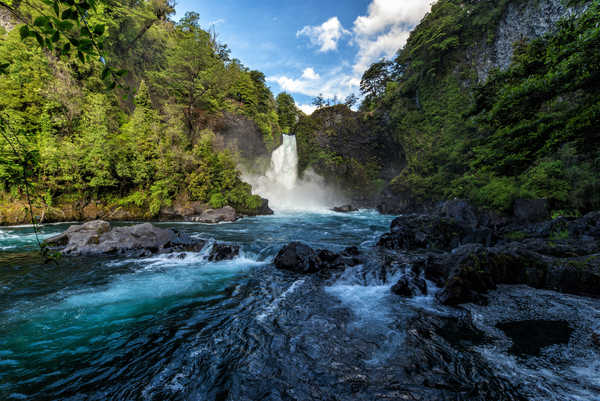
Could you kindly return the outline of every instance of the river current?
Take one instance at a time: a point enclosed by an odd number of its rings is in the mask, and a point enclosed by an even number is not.
[[[231,261],[207,262],[207,246],[203,252],[132,259],[120,257],[64,258],[56,264],[41,264],[36,252],[35,238],[30,227],[0,228],[0,400],[264,400],[484,399],[491,394],[506,394],[498,399],[577,400],[600,399],[600,370],[598,354],[588,346],[589,331],[600,326],[600,301],[519,287],[501,287],[492,294],[489,306],[468,305],[460,309],[438,307],[433,298],[436,288],[430,283],[430,295],[408,300],[391,294],[390,287],[405,270],[400,263],[381,268],[384,257],[373,250],[378,237],[388,230],[392,217],[365,210],[354,213],[285,213],[244,219],[226,224],[156,223],[206,240],[240,244],[242,255]],[[277,270],[271,262],[280,248],[292,240],[303,240],[313,247],[337,251],[356,245],[371,261],[330,277],[302,276]],[[496,323],[517,317],[522,320],[541,318],[567,321],[574,331],[569,342],[544,348],[539,356],[515,356],[509,352],[511,343],[496,327]],[[484,338],[480,341],[462,341],[452,348],[452,335],[442,334],[446,340],[423,337],[424,323],[469,315]],[[454,366],[443,378],[433,356],[444,351],[443,359]],[[457,375],[465,391],[447,391],[447,375]],[[68,224],[43,226],[42,238],[64,231]],[[479,381],[489,380],[484,389]]]

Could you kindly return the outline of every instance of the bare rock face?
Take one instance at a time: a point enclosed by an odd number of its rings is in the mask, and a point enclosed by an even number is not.
[[[562,18],[574,15],[579,15],[586,9],[585,5],[569,6],[561,0],[534,0],[529,1],[510,2],[499,24],[494,42],[483,46],[476,50],[475,63],[477,70],[479,81],[484,82],[492,69],[497,68],[504,70],[510,66],[514,50],[514,44],[524,39],[527,40],[540,37],[557,29],[557,22]]]
[[[192,216],[186,219],[189,221],[195,222],[204,223],[214,224],[222,222],[231,222],[236,221],[239,217],[235,209],[229,206],[224,207],[219,209],[210,209],[206,210],[199,215]]]
[[[204,241],[196,241],[182,234],[170,229],[162,229],[148,223],[131,226],[117,227],[111,228],[108,222],[100,220],[96,220],[80,225],[72,225],[68,230],[61,234],[46,240],[45,243],[51,246],[65,246],[60,252],[65,255],[91,255],[115,253],[122,254],[143,255],[176,251],[198,251],[204,247]]]

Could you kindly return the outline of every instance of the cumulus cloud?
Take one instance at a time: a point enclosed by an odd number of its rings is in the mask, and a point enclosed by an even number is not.
[[[313,45],[318,46],[321,53],[337,49],[338,43],[345,36],[351,37],[351,43],[355,45],[357,50],[352,63],[344,62],[338,67],[318,73],[312,68],[305,68],[302,73],[295,76],[283,75],[267,77],[267,81],[278,83],[283,91],[315,97],[321,94],[327,99],[337,98],[342,99],[352,93],[358,94],[360,82],[363,73],[373,63],[383,58],[390,59],[405,45],[411,31],[431,8],[431,4],[437,0],[371,0],[366,14],[355,19],[351,33],[344,28],[337,17],[333,17],[318,26],[306,26],[296,33],[297,37],[307,36]],[[298,105],[307,115],[314,111],[313,105]]]
[[[267,82],[275,82],[281,87],[283,91],[315,97],[321,94],[327,99],[332,99],[336,97],[339,99],[343,99],[350,94],[355,92],[359,85],[360,79],[351,74],[345,73],[338,67],[326,72],[325,74],[321,75],[315,73],[316,78],[308,76],[305,69],[301,76],[296,78],[283,75],[267,77]]]
[[[316,106],[311,104],[297,104],[297,107],[305,113],[305,114],[310,115],[316,110]]]
[[[344,35],[349,35],[350,33],[348,30],[344,29],[341,23],[337,17],[333,17],[321,24],[322,25],[314,26],[305,26],[295,34],[297,37],[306,36],[314,46],[318,46],[320,52],[324,52],[336,50],[338,42]]]
[[[384,57],[389,58],[393,57],[396,52],[405,45],[411,31],[431,8],[432,0],[373,0],[368,7],[368,15],[355,18],[353,29],[353,40],[359,48],[353,69],[355,74],[361,74],[374,62]]]
[[[303,70],[302,78],[310,80],[315,80],[320,78],[320,76],[319,74],[315,72],[313,68],[307,68]]]

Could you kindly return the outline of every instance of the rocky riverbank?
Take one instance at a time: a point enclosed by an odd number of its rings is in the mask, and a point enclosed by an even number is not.
[[[561,217],[544,221],[547,214],[544,202],[540,200],[520,201],[515,207],[515,215],[511,217],[496,215],[487,211],[479,211],[465,200],[455,200],[440,204],[428,213],[401,215],[392,221],[390,231],[379,238],[377,247],[385,256],[382,268],[392,265],[408,266],[406,273],[391,289],[395,293],[404,296],[427,295],[426,279],[442,289],[435,297],[443,305],[455,305],[472,302],[483,304],[487,303],[486,294],[501,284],[517,285],[521,284],[540,289],[544,289],[585,296],[600,297],[600,212],[592,212],[580,218]],[[294,242],[283,248],[274,260],[277,268],[303,273],[311,273],[351,266],[361,263],[354,253],[349,261],[348,250],[338,255],[326,250],[313,250],[305,244]]]
[[[148,209],[132,205],[121,205],[100,201],[77,201],[60,203],[52,206],[44,205],[34,205],[33,212],[38,223],[81,222],[101,219],[107,221],[191,221],[203,223],[213,223],[233,221],[245,216],[268,215],[273,214],[267,199],[263,199],[262,204],[257,209],[249,210],[236,210],[229,206],[218,209],[211,208],[208,204],[202,202],[186,201],[175,201],[171,206],[161,208],[157,215],[152,215]],[[0,226],[30,224],[31,218],[27,203],[22,201],[11,201],[0,205]]]

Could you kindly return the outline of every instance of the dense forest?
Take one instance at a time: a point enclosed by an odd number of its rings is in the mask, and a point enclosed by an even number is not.
[[[23,25],[20,19],[43,32],[52,26],[48,16],[55,15],[50,2],[35,1],[18,3],[12,9],[19,19],[7,13],[9,22],[0,28],[0,59],[6,71],[0,77],[0,114],[5,132],[13,141],[0,141],[0,201],[6,214],[11,207],[14,213],[23,215],[25,192],[23,181],[24,174],[31,187],[32,200],[38,215],[75,202],[84,205],[92,200],[115,207],[134,208],[136,218],[152,218],[176,199],[203,202],[212,207],[221,207],[227,204],[249,214],[261,206],[261,199],[251,194],[251,187],[242,181],[237,167],[241,156],[215,141],[214,123],[225,113],[251,120],[262,135],[264,146],[271,151],[279,142],[282,130],[289,130],[298,113],[291,97],[283,92],[275,99],[265,82],[265,77],[260,71],[251,71],[238,60],[231,58],[229,49],[218,41],[216,34],[201,27],[198,14],[191,12],[175,22],[173,4],[165,0],[139,1],[109,1],[99,2],[87,21],[94,31],[97,41],[104,44],[101,58],[88,56],[80,51],[53,51],[49,48],[62,43],[58,32],[46,42]],[[75,10],[65,1],[61,7],[63,19],[57,21],[82,35],[86,27],[80,26],[76,16],[65,15],[65,10]],[[83,50],[84,40],[70,39],[61,49],[66,50],[75,45]],[[23,163],[11,148],[17,143],[28,156]]]
[[[443,199],[466,198],[496,210],[510,211],[514,200],[520,198],[546,198],[554,211],[570,214],[576,214],[600,208],[600,5],[598,1],[556,2],[566,14],[544,35],[533,38],[522,37],[515,43],[500,43],[499,26],[502,21],[509,26],[507,11],[523,6],[526,15],[542,5],[526,1],[473,1],[441,0],[436,3],[412,33],[407,43],[394,60],[375,63],[363,75],[361,86],[364,99],[359,113],[352,113],[343,105],[321,108],[311,116],[302,118],[298,130],[302,166],[312,166],[321,174],[339,179],[344,187],[361,189],[370,184],[373,192],[383,191],[405,201],[397,203],[416,205]],[[365,129],[371,133],[371,142],[393,141],[365,158],[354,148],[340,148],[340,142],[360,135]],[[512,47],[513,53],[509,66],[497,65],[483,72],[485,51],[498,46]],[[385,158],[396,145],[402,164],[390,170],[391,162]],[[511,29],[521,29],[527,22],[515,20]],[[542,20],[550,16],[541,14],[536,17]]]
[[[0,92],[0,116],[3,128],[27,153],[27,159],[19,160],[10,142],[0,141],[0,201],[5,220],[10,215],[26,216],[24,180],[30,183],[33,201],[38,217],[76,203],[80,208],[91,202],[129,210],[123,218],[154,218],[174,201],[201,202],[213,208],[230,205],[246,214],[256,212],[263,202],[240,177],[239,166],[264,168],[264,161],[242,155],[219,139],[219,121],[226,114],[249,120],[260,134],[260,142],[268,153],[281,143],[281,132],[296,133],[301,171],[311,168],[354,199],[356,205],[376,206],[384,194],[403,208],[445,199],[465,198],[498,211],[509,211],[518,198],[545,198],[556,212],[575,215],[600,208],[600,26],[599,1],[551,1],[552,9],[563,14],[540,35],[511,42],[500,34],[509,14],[520,7],[533,11],[530,1],[442,0],[435,3],[393,60],[376,62],[364,73],[361,83],[362,103],[357,113],[349,108],[357,101],[352,95],[348,104],[328,105],[321,97],[314,100],[319,109],[309,117],[297,110],[293,98],[285,92],[274,98],[261,72],[248,70],[218,39],[215,32],[201,28],[197,13],[189,13],[175,22],[173,5],[165,0],[119,2],[110,0],[99,3],[88,21],[104,45],[102,58],[88,57],[80,52],[51,51],[54,35],[45,41],[25,29],[18,17],[0,27]],[[43,31],[54,2],[14,2],[19,16]],[[510,49],[510,61],[505,65],[486,54],[500,45]]]

